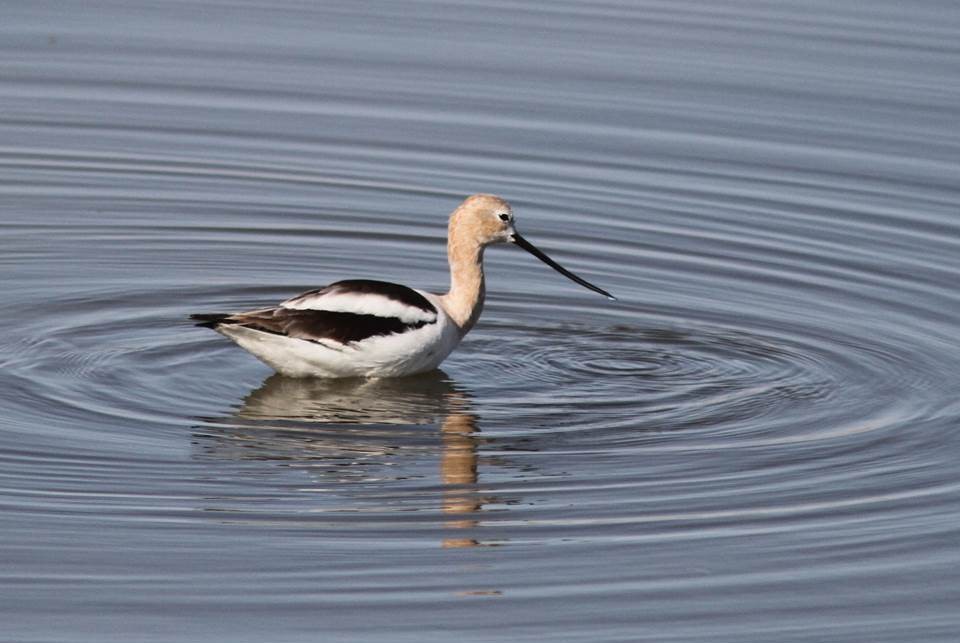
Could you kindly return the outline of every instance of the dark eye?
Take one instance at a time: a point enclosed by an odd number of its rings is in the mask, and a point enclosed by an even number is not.
[[[510,215],[506,213],[502,213],[498,215],[500,220],[505,222],[509,221],[510,217]]]

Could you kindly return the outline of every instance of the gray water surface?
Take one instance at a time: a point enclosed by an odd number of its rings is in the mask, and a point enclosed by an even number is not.
[[[0,640],[13,642],[348,641],[954,642],[960,639],[960,213],[960,8],[953,2],[381,2],[232,2],[1,2],[0,38]],[[479,325],[437,373],[396,381],[332,382],[284,380],[221,337],[187,323],[187,314],[262,306],[341,278],[380,278],[441,292],[446,286],[445,217],[466,194],[499,193],[513,203],[520,230],[563,264],[621,298],[614,304],[569,282],[514,247],[488,250],[488,305]]]

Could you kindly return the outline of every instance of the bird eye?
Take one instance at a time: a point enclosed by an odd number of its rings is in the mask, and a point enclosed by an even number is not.
[[[510,217],[510,215],[506,213],[502,213],[498,215],[500,220],[505,222],[509,221]]]

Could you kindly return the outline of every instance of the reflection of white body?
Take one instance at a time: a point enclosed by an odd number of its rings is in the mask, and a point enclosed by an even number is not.
[[[374,482],[381,486],[386,480],[432,479],[439,458],[439,487],[429,484],[434,492],[418,490],[415,495],[421,506],[441,509],[445,515],[442,547],[473,547],[481,544],[474,531],[487,496],[477,493],[479,429],[467,396],[440,370],[418,376],[405,378],[372,378],[361,380],[291,378],[273,374],[258,389],[248,394],[234,416],[206,425],[193,441],[198,457],[280,464],[285,469],[300,470],[316,482],[305,486],[298,476],[298,488],[304,491],[322,490],[323,503],[339,503],[337,496],[345,495],[353,508],[352,494],[363,488],[341,482]],[[371,498],[362,490],[364,501]]]
[[[225,425],[248,428],[305,429],[309,435],[309,443],[314,444],[330,425],[364,425],[364,431],[349,433],[354,437],[366,435],[381,435],[381,425],[409,425],[442,424],[448,415],[466,412],[468,404],[465,394],[458,390],[445,373],[438,369],[421,375],[403,378],[372,378],[361,380],[306,378],[292,378],[274,373],[257,389],[248,394],[232,419],[226,421]],[[347,438],[345,433],[335,433],[341,441]],[[375,448],[381,449],[384,445],[380,440]],[[431,442],[428,446],[432,450],[436,446]]]
[[[484,300],[483,250],[488,244],[514,242],[571,279],[612,299],[609,294],[565,270],[520,236],[514,228],[511,207],[500,198],[488,195],[475,195],[465,200],[451,215],[448,230],[448,255],[451,273],[451,291],[441,296],[386,282],[363,280],[341,281],[283,302],[278,307],[233,314],[193,315],[201,324],[223,334],[282,374],[297,377],[395,377],[431,371],[443,361],[478,320]]]

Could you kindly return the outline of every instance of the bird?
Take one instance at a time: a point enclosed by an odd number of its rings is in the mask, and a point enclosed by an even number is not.
[[[493,244],[510,243],[522,248],[573,281],[614,301],[616,297],[562,267],[517,232],[512,208],[506,200],[490,194],[477,194],[468,197],[449,215],[447,248],[450,271],[450,289],[442,295],[389,282],[365,279],[346,279],[297,295],[273,307],[235,313],[195,314],[190,316],[197,326],[211,329],[227,337],[282,375],[303,378],[376,378],[408,376],[435,370],[479,320],[486,294],[483,264],[484,249]]]

